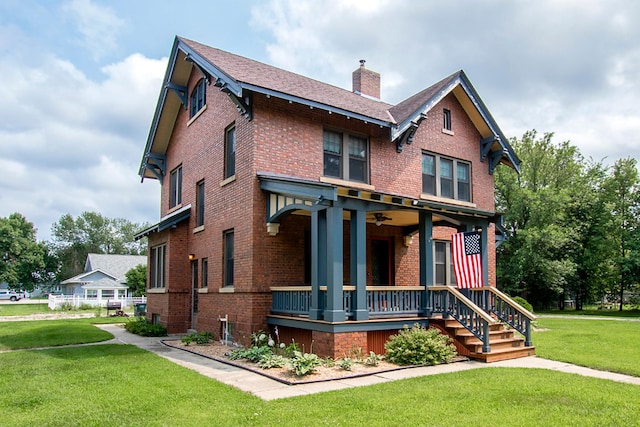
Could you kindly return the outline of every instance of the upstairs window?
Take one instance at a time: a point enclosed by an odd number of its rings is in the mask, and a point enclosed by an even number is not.
[[[206,102],[206,88],[205,79],[200,79],[193,89],[191,93],[190,100],[190,118],[194,116],[205,106]]]
[[[230,178],[235,175],[235,168],[236,146],[236,130],[235,126],[231,126],[225,131],[224,160],[224,179]]]
[[[182,202],[182,164],[176,168],[170,173],[170,184],[169,207],[172,208],[181,204]]]
[[[440,197],[469,202],[471,201],[471,193],[470,164],[460,160],[447,158],[433,154],[423,153],[422,162],[422,192],[428,194]]]
[[[366,138],[356,136],[343,133],[325,130],[323,136],[323,149],[324,153],[323,164],[324,162],[323,171],[324,176],[333,177],[353,181],[368,183],[369,178],[368,171],[369,157],[368,142]]]
[[[443,129],[446,130],[451,131],[451,114],[450,110],[446,109],[443,109]]]
[[[205,192],[204,179],[196,184],[196,227],[203,226],[204,224],[204,214],[205,196]]]

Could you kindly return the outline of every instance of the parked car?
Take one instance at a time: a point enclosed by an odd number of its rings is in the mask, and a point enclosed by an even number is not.
[[[0,289],[0,300],[6,300],[17,301],[21,299],[21,295],[13,291],[5,289]]]

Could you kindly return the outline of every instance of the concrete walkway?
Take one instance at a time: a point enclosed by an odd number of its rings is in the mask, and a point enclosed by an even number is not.
[[[505,367],[549,369],[569,373],[640,385],[640,377],[636,377],[591,369],[570,364],[543,359],[534,356],[487,364],[475,361],[462,362],[425,367],[411,368],[375,374],[356,378],[340,379],[323,382],[305,384],[287,385],[247,370],[222,363],[184,351],[163,345],[160,338],[142,337],[128,332],[118,325],[105,324],[96,326],[113,334],[115,338],[103,343],[113,343],[130,344],[154,353],[179,365],[198,372],[203,375],[257,396],[264,400],[270,400],[375,384],[407,378],[483,368]]]

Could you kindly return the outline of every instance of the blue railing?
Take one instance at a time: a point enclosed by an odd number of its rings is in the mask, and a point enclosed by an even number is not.
[[[474,289],[471,290],[471,299],[486,312],[494,314],[497,318],[506,323],[525,337],[525,346],[532,346],[531,333],[531,322],[535,320],[536,316],[515,302],[508,296],[497,289],[492,287],[484,287],[486,288]]]
[[[371,317],[386,317],[416,315],[421,313],[423,287],[397,287],[391,286],[381,287],[373,286],[366,289],[366,306]],[[283,314],[301,316],[308,316],[311,306],[311,286],[292,286],[272,288],[272,305],[271,312],[275,314]],[[355,286],[345,286],[343,290],[343,308],[347,317],[351,317],[354,310],[354,301]],[[319,310],[324,310],[326,306],[326,287],[322,286],[320,290]]]
[[[476,304],[462,294],[455,288],[447,286],[434,286],[429,287],[430,301],[430,309],[432,314],[441,314],[443,319],[445,319],[451,316],[469,331],[482,341],[483,345],[482,351],[486,353],[490,352],[490,325],[497,323]]]

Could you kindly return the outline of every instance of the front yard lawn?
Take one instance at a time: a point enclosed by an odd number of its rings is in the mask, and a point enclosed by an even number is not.
[[[602,370],[632,375],[640,377],[640,353],[639,349],[640,322],[617,320],[601,320],[574,318],[543,318],[538,319],[538,326],[542,331],[534,331],[532,339],[535,346],[537,356]]]
[[[25,321],[13,322],[0,322],[0,350],[33,348],[105,341],[114,338],[111,334],[94,326],[93,323],[101,323],[106,320],[107,322],[116,321],[120,322],[127,321],[120,318],[110,318],[106,319],[94,318],[86,319],[60,320]]]

